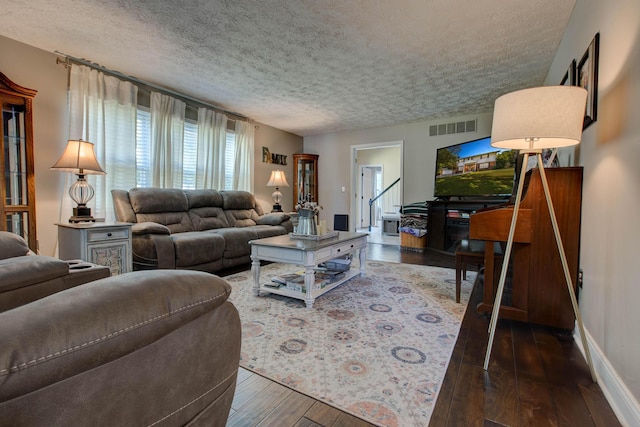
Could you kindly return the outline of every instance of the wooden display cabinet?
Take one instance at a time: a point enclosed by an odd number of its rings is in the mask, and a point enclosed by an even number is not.
[[[293,154],[293,199],[293,206],[297,205],[300,200],[307,200],[313,202],[318,203],[318,155],[312,154]]]
[[[0,226],[0,230],[12,232],[21,236],[27,241],[30,249],[34,252],[38,252],[36,232],[35,193],[33,140],[32,107],[32,101],[36,94],[36,90],[25,88],[13,82],[0,72],[0,101],[2,108],[2,119],[0,123],[0,132],[3,137],[3,146],[0,152],[0,174],[3,178],[3,183],[0,187],[0,205],[2,212],[2,219]]]

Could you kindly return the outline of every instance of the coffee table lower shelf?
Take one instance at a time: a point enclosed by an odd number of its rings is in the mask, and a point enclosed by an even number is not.
[[[302,292],[290,289],[283,286],[279,288],[273,288],[263,285],[262,284],[256,292],[256,295],[259,296],[261,292],[275,294],[297,299],[304,300],[306,303],[308,308],[311,308],[313,303],[317,298],[358,275],[364,276],[364,273],[357,269],[353,268],[345,272],[345,275],[340,279],[325,285],[324,287],[311,290],[310,296],[306,290],[306,292]]]

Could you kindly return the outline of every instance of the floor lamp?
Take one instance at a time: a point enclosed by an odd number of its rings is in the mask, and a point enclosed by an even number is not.
[[[492,130],[491,145],[497,148],[518,149],[524,156],[503,262],[502,269],[494,302],[489,330],[489,340],[484,363],[484,370],[488,369],[490,356],[512,248],[519,209],[523,188],[524,178],[530,154],[536,156],[547,204],[568,290],[580,333],[586,357],[593,381],[597,382],[581,318],[551,197],[541,154],[543,149],[564,147],[579,144],[581,139],[587,94],[585,89],[575,86],[547,86],[522,90],[506,94],[498,98],[495,103]]]

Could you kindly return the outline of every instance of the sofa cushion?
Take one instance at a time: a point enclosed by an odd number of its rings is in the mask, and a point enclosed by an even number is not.
[[[220,192],[223,198],[223,207],[225,210],[244,209],[254,209],[257,204],[254,196],[252,193],[244,191],[224,191]]]
[[[255,221],[257,225],[279,225],[286,220],[290,219],[290,215],[283,213],[270,213],[265,215],[258,217]]]
[[[137,223],[150,222],[155,222],[164,225],[169,229],[171,233],[177,233],[194,231],[193,225],[190,219],[188,212],[173,212],[159,213],[137,214]]]
[[[167,226],[172,233],[193,231],[194,229],[188,214],[188,200],[184,191],[179,189],[139,188],[134,188],[129,191],[129,198],[132,208],[136,215],[136,222],[155,222]]]
[[[226,259],[234,258],[242,256],[246,256],[250,254],[250,248],[249,241],[258,238],[256,231],[251,227],[244,227],[242,228],[228,228],[213,230],[211,232],[212,234],[216,234],[224,237],[225,244],[224,257]]]
[[[0,260],[0,292],[4,292],[26,286],[33,285],[60,277],[66,276],[69,272],[69,267],[67,263],[56,258],[42,255],[29,255]]]
[[[188,233],[179,233],[171,236],[175,250],[175,262],[176,268],[187,267],[211,262],[222,258],[226,246],[226,242],[223,236],[213,234],[209,232],[192,232]]]
[[[251,209],[238,209],[234,210],[225,210],[225,214],[230,227],[248,227],[256,225],[256,221],[259,217],[255,210]]]
[[[26,255],[29,251],[29,248],[25,240],[20,236],[11,232],[4,231],[0,231],[0,238],[2,242],[0,246],[0,259],[22,256]]]
[[[220,192],[216,190],[206,189],[200,190],[183,190],[186,196],[188,201],[188,208],[191,209],[202,207],[216,207],[223,208],[223,198]]]
[[[263,238],[276,236],[280,235],[287,234],[287,232],[285,228],[281,226],[257,225],[249,228],[255,231],[258,239]]]
[[[175,212],[186,212],[188,209],[188,200],[184,191],[180,189],[139,188],[134,188],[129,191],[129,197],[132,208],[136,214]]]
[[[230,227],[224,211],[221,207],[199,207],[197,208],[192,208],[189,212],[191,221],[195,230],[202,231],[212,229]]]

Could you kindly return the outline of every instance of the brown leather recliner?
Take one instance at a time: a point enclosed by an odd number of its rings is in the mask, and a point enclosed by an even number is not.
[[[232,288],[222,279],[209,273],[181,270],[159,270],[128,273],[89,282],[0,313],[0,425],[23,426],[128,426],[139,425],[176,426],[180,425],[225,426],[232,402],[240,358],[241,329],[237,309],[227,300]]]

